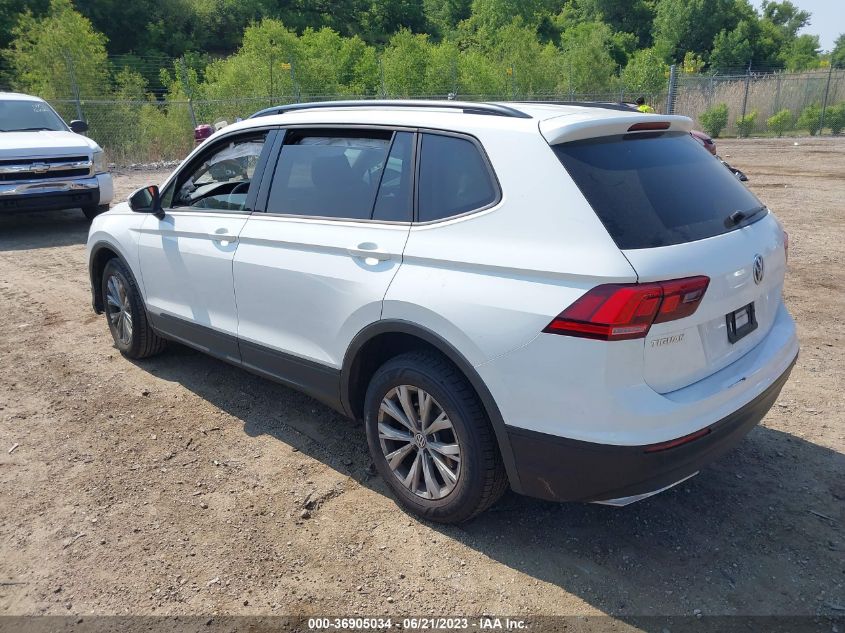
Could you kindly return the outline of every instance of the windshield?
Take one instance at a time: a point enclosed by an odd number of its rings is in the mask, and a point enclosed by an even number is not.
[[[556,145],[553,149],[620,249],[638,249],[672,245],[713,237],[744,226],[765,216],[765,206],[727,169],[687,133],[656,133],[604,137]]]
[[[28,130],[43,130],[64,131],[68,129],[62,120],[52,109],[49,105],[41,101],[19,100],[0,100],[0,131],[6,132]]]

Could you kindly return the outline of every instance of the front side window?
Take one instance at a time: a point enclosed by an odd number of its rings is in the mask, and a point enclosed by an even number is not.
[[[254,173],[266,139],[266,132],[245,137],[239,137],[214,147],[211,152],[199,158],[199,162],[193,162],[178,178],[173,189],[165,195],[164,205],[176,208],[186,208],[228,211],[243,211]]]
[[[391,149],[395,134],[388,130],[288,130],[273,178],[267,208],[272,213],[344,219],[371,219],[380,185],[383,189],[383,195],[378,195],[380,215],[395,215],[403,190],[403,172],[410,172],[409,159],[394,155]]]
[[[498,200],[498,191],[486,162],[478,147],[468,139],[458,137],[426,133],[422,138],[419,174],[419,197],[418,220],[424,222],[439,220],[488,207]]]

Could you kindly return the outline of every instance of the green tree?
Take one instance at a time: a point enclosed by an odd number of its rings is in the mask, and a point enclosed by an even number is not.
[[[470,17],[471,13],[471,0],[423,0],[423,9],[426,20],[434,35],[441,37],[446,36],[457,28],[458,23]]]
[[[820,50],[819,37],[814,35],[804,34],[794,39],[788,48],[785,52],[784,57],[787,69],[791,71],[800,71],[818,67],[820,62],[819,52]]]
[[[612,52],[622,50],[619,34],[614,34],[608,25],[601,22],[584,22],[567,29],[561,34],[561,47],[564,53],[563,66],[565,86],[571,85],[574,92],[603,92],[611,89],[616,79],[616,73],[620,63],[613,57]]]
[[[810,23],[811,14],[807,11],[801,10],[790,1],[786,0],[780,2],[769,0],[764,0],[762,7],[763,18],[768,20],[780,27],[792,38],[796,37],[799,30]]]
[[[426,34],[415,34],[407,29],[402,29],[392,36],[381,57],[381,61],[385,87],[388,94],[393,97],[402,97],[407,98],[421,95],[425,93],[427,69],[432,46]]]
[[[75,10],[69,0],[51,0],[49,14],[39,18],[28,12],[21,16],[17,26],[13,30],[11,46],[4,53],[15,71],[15,87],[47,99],[70,98],[74,96],[71,78],[72,73],[82,97],[101,97],[110,93],[109,74],[106,51],[106,37],[94,30],[90,21]]]
[[[388,40],[390,34],[396,33],[400,29],[406,29],[419,33],[425,32],[426,20],[422,3],[417,0],[372,0],[368,8],[362,15],[362,25],[368,34],[371,42],[383,42]]]
[[[756,14],[746,0],[661,0],[657,3],[654,23],[655,45],[667,60],[681,61],[688,50],[701,55],[706,55],[711,50],[715,36],[723,31],[733,31],[742,19],[755,20]]]
[[[560,50],[552,43],[541,44],[533,28],[524,24],[522,18],[516,17],[510,23],[496,31],[493,41],[495,43],[490,53],[500,69],[508,78],[508,91],[521,98],[552,93],[557,89],[563,78],[564,60]]]
[[[830,63],[835,68],[845,68],[845,34],[841,34],[837,38],[830,56]]]
[[[472,0],[470,16],[465,27],[474,30],[478,30],[490,34],[509,24],[516,18],[520,18],[523,24],[536,28],[539,24],[544,14],[548,13],[546,0]]]
[[[639,95],[653,94],[662,90],[666,85],[669,67],[654,48],[637,50],[632,56],[622,74],[623,84],[627,92]]]
[[[49,0],[0,0],[0,49],[4,49],[10,44],[13,34],[13,30],[21,16],[28,12],[37,17],[43,17],[49,10]]]
[[[577,6],[588,20],[605,22],[616,32],[629,33],[635,36],[637,47],[642,48],[651,46],[652,40],[652,29],[655,11],[653,2],[646,0],[631,0],[623,3],[618,0],[574,0]]]
[[[742,21],[731,31],[723,30],[714,38],[713,49],[710,56],[710,63],[713,68],[722,71],[746,67],[754,58],[754,26],[749,21]]]

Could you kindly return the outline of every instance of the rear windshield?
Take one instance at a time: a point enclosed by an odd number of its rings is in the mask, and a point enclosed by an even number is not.
[[[553,149],[620,249],[638,249],[672,245],[711,237],[728,232],[764,217],[766,208],[733,174],[687,133],[648,133],[605,137],[555,145]],[[741,214],[729,219],[738,210]]]

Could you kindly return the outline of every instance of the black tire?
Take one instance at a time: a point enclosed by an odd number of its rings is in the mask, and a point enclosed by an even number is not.
[[[431,521],[454,524],[469,520],[493,505],[507,489],[507,479],[492,427],[475,392],[463,374],[442,355],[427,351],[416,351],[403,354],[391,359],[379,368],[372,377],[365,397],[364,414],[367,438],[371,456],[379,473],[391,489],[402,507],[412,513]],[[451,422],[455,439],[460,447],[460,467],[454,488],[446,495],[438,499],[423,498],[406,487],[389,465],[379,439],[379,412],[382,401],[392,390],[401,385],[406,385],[421,389],[432,396]]]
[[[146,358],[161,353],[166,346],[166,341],[155,333],[149,325],[145,308],[134,277],[122,261],[116,257],[107,262],[104,269],[101,284],[105,317],[116,347],[124,356],[134,359]],[[118,326],[115,322],[115,316],[120,312],[109,299],[109,283],[112,278],[121,284],[125,292],[125,305],[131,318],[131,331],[128,338],[118,330]]]
[[[88,220],[93,220],[97,216],[109,209],[109,204],[94,206],[82,207],[82,211],[85,216]]]

